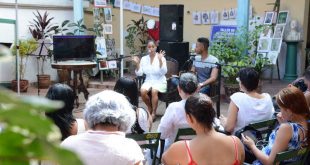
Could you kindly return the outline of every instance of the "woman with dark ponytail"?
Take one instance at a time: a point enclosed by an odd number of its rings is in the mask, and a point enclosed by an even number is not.
[[[269,138],[268,145],[261,150],[258,149],[254,143],[253,140],[246,136],[242,136],[243,141],[246,146],[252,151],[257,160],[253,162],[253,164],[272,164],[276,156],[276,154],[287,150],[298,149],[302,147],[309,147],[310,141],[310,125],[309,121],[310,117],[310,113],[307,104],[304,94],[297,87],[291,86],[281,90],[277,95],[276,100],[280,108],[281,112],[277,116],[280,125],[270,134]],[[251,161],[248,161],[248,163],[252,163]]]
[[[173,143],[163,155],[162,161],[166,165],[185,164],[192,165],[211,164],[236,165],[243,164],[244,156],[244,150],[243,145],[237,137],[233,136],[227,136],[224,134],[218,132],[213,128],[213,124],[215,116],[215,111],[211,99],[204,94],[190,96],[186,101],[185,106],[186,119],[190,127],[194,129],[197,135],[196,137],[189,141],[180,141]]]

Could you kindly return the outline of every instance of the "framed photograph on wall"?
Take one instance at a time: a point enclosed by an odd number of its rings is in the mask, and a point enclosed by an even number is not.
[[[98,62],[98,66],[99,70],[104,70],[108,69],[108,64],[106,60],[99,60]]]
[[[273,38],[271,42],[271,44],[270,51],[280,52],[282,43],[282,38]]]
[[[275,28],[275,32],[274,33],[273,38],[282,38],[283,36],[284,30],[285,28],[285,24],[277,24]]]
[[[267,37],[265,38],[260,38],[259,41],[257,51],[260,52],[268,52],[270,50],[271,38],[267,38]]]
[[[210,16],[209,12],[201,12],[202,17],[201,15],[202,19],[202,24],[210,24]]]
[[[104,10],[104,16],[106,24],[107,23],[111,23],[112,21],[112,12],[111,8],[104,8],[103,12]]]
[[[277,19],[277,24],[286,24],[288,19],[289,11],[280,11]]]
[[[229,10],[229,19],[235,19],[236,17],[236,10],[232,8]]]
[[[262,22],[266,25],[271,25],[273,20],[273,18],[275,14],[275,12],[273,11],[267,11],[265,14],[264,22]]]
[[[94,6],[97,8],[102,8],[107,7],[107,1],[105,0],[94,0]]]
[[[271,63],[275,65],[277,61],[278,55],[280,53],[277,52],[271,51],[267,53],[267,57]]]
[[[224,20],[228,20],[229,18],[229,13],[225,8],[222,12],[222,19]]]
[[[193,24],[201,24],[201,12],[193,12],[192,16],[192,20]]]
[[[104,33],[105,34],[113,34],[112,25],[113,24],[105,24],[103,25]]]
[[[214,11],[216,10],[210,12],[211,24],[218,24],[219,22],[219,15],[218,11]]]

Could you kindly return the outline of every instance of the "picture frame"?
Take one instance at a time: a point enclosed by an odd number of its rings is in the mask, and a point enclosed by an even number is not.
[[[219,15],[218,11],[214,11],[216,10],[210,12],[211,24],[218,24],[219,22]]]
[[[103,60],[98,60],[98,69],[101,70],[107,70],[108,69],[108,65],[107,61],[102,59]]]
[[[201,12],[202,24],[210,24],[210,13],[208,12]]]
[[[271,38],[263,37],[264,38],[259,38],[259,41],[257,49],[258,52],[268,52],[270,50]]]
[[[266,25],[272,25],[274,14],[275,16],[275,12],[273,11],[267,11],[266,13],[265,11],[265,16],[263,24]]]
[[[278,17],[277,20],[277,24],[286,24],[288,19],[289,11],[280,11],[277,17]]]
[[[279,52],[280,52],[282,43],[282,38],[273,38],[271,42],[271,44],[270,51]]]
[[[193,12],[192,16],[192,20],[193,24],[197,25],[200,24],[201,24],[201,12]]]
[[[111,23],[112,21],[112,9],[110,8],[105,8],[103,9],[105,21],[107,23]]]
[[[107,0],[94,0],[94,6],[97,8],[102,8],[107,7]]]
[[[104,37],[97,37],[96,40],[96,51],[101,53],[99,54],[101,55],[97,55],[97,58],[106,58],[107,56],[107,54],[106,41]]]
[[[108,63],[108,68],[111,69],[117,69],[117,61],[115,60],[110,60],[112,61],[107,61]]]
[[[280,53],[273,51],[271,51],[267,53],[267,57],[272,64],[275,65],[277,61],[278,55]]]
[[[141,4],[133,3],[131,7],[131,11],[133,12],[140,13],[141,11]]]
[[[235,19],[236,17],[236,10],[232,8],[229,10],[229,19]]]
[[[283,38],[283,34],[285,29],[285,24],[277,24],[275,28],[275,32],[274,33],[273,38]]]
[[[113,29],[112,24],[104,24],[103,27],[104,31],[104,34],[113,34]]]
[[[222,12],[222,19],[224,20],[228,20],[229,18],[229,13],[225,8]]]

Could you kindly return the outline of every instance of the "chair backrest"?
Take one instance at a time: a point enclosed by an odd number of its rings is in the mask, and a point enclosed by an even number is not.
[[[254,130],[258,132],[262,139],[261,140],[268,141],[269,135],[270,135],[272,131],[275,127],[277,123],[277,119],[273,118],[269,120],[266,120],[253,123],[251,123],[243,128],[237,131],[236,131],[235,135],[240,138],[242,133],[249,130],[251,131],[255,131]],[[254,135],[257,137],[255,138],[259,138],[258,135]]]
[[[150,149],[151,153],[151,156],[153,159],[152,165],[155,165],[157,152],[159,144],[160,138],[161,133],[156,133],[152,132],[154,133],[135,134],[127,134],[126,137],[129,138],[134,139],[138,143],[142,150],[143,149]]]
[[[175,143],[176,141],[185,140],[190,140],[194,138],[196,136],[196,132],[191,128],[179,128],[175,139]]]
[[[179,65],[178,61],[174,60],[176,59],[170,58],[167,57],[166,60],[167,69],[166,78],[169,78],[173,75],[178,75],[178,71]]]
[[[302,165],[310,162],[306,162],[306,159],[309,152],[309,149],[307,148],[300,148],[302,149],[291,150],[282,152],[277,154],[274,161],[273,165],[284,163],[287,165]]]

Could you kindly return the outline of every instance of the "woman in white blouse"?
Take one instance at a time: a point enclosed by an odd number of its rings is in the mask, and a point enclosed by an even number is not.
[[[220,116],[221,123],[224,127],[225,131],[233,134],[240,129],[249,124],[253,122],[257,122],[263,120],[267,120],[272,118],[274,111],[274,109],[271,97],[268,93],[257,93],[257,89],[259,81],[259,74],[252,68],[244,68],[239,71],[237,81],[239,82],[240,90],[242,92],[236,92],[230,97],[231,101],[229,107],[228,114],[227,118],[223,116]]]
[[[150,40],[148,43],[147,47],[149,54],[141,58],[141,61],[136,55],[133,59],[137,66],[135,71],[137,76],[142,76],[144,73],[146,76],[145,80],[141,87],[140,91],[142,99],[146,105],[148,109],[148,110],[152,116],[153,120],[155,120],[155,116],[158,104],[158,92],[166,92],[167,84],[166,78],[165,75],[167,72],[166,60],[164,56],[166,52],[162,51],[161,50],[158,54],[156,51],[157,47],[154,41]],[[151,90],[151,99],[148,94]]]

